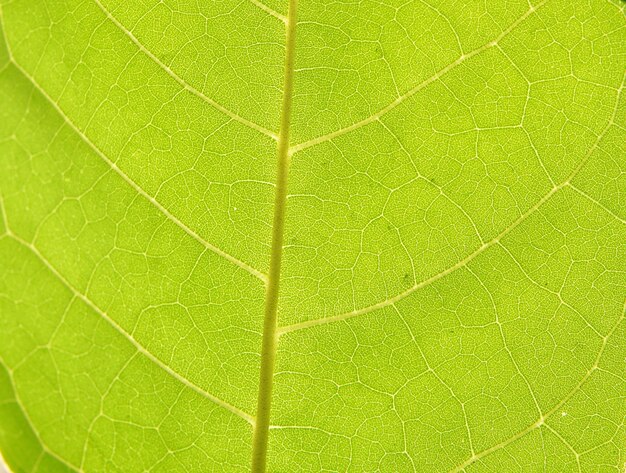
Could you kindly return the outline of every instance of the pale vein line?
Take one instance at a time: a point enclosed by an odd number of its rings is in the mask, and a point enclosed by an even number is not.
[[[140,50],[160,67],[173,79],[186,90],[203,100],[230,118],[242,124],[263,134],[276,141],[278,140],[277,134],[255,123],[240,116],[226,108],[207,96],[203,93],[189,84],[178,75],[168,66],[164,63],[153,53],[149,50],[110,12],[103,6],[99,0],[93,0],[96,4],[111,22],[125,34]]]
[[[9,229],[4,199],[1,193],[0,196],[0,218],[2,221],[5,231],[4,235],[9,233]]]
[[[475,222],[462,206],[455,201],[444,191],[443,187],[428,179],[420,173],[414,160],[411,154],[400,139],[398,135],[381,120],[377,121],[392,137],[396,142],[402,151],[408,158],[418,178],[421,178],[429,184],[437,189],[441,195],[460,211],[471,224],[478,239],[481,244],[485,242]]]
[[[552,432],[567,448],[571,451],[575,458],[577,465],[577,469],[578,473],[581,473],[580,455],[569,443],[566,439],[553,428],[549,424],[545,423],[545,428]]]
[[[187,387],[221,407],[229,411],[254,426],[255,422],[254,417],[240,409],[224,401],[209,393],[175,371],[150,352],[116,322],[85,295],[79,291],[66,279],[62,275],[41,253],[34,245],[11,233],[10,237],[34,254],[59,281],[77,297],[80,299],[105,320],[118,332],[135,347],[137,351],[143,355],[164,371]]]
[[[456,394],[450,385],[444,381],[431,364],[425,355],[412,329],[401,312],[397,307],[394,307],[395,312],[405,327],[410,336],[412,341],[426,365],[427,369],[426,371],[418,375],[415,380],[425,374],[431,373],[439,382],[443,386],[448,390],[451,396],[460,406],[463,414],[463,418],[467,434],[468,442],[470,447],[470,451],[473,455],[475,452],[473,442],[472,433],[465,408],[465,404]],[[407,385],[406,384],[400,389],[402,389]],[[404,428],[404,421],[403,423],[403,430]]]
[[[13,377],[12,371],[2,359],[0,359],[0,364],[2,364],[7,371],[11,385],[11,388],[13,392],[13,400],[22,413],[27,423],[41,447],[43,453],[50,455],[53,458],[73,471],[80,472],[81,470],[51,450],[39,435],[31,418],[26,409],[24,404],[19,395]],[[11,471],[6,464],[0,451],[0,465],[5,465],[8,472],[11,473]]]
[[[249,0],[249,1],[262,10],[274,17],[278,19],[285,24],[288,22],[287,17],[277,12],[258,0]]]
[[[571,183],[568,183],[568,186],[573,190],[586,199],[600,208],[623,224],[626,224],[626,219],[624,219],[619,216],[614,212],[601,203],[585,192],[576,186]]]
[[[360,309],[321,319],[310,320],[279,328],[280,335],[302,329],[334,322],[345,320],[393,305],[418,290],[433,283],[438,280],[465,266],[471,261],[489,248],[496,244],[511,231],[524,221],[547,201],[553,195],[565,185],[562,185],[554,187],[535,204],[496,237],[482,245],[463,259],[459,261],[454,265],[418,283],[393,297],[369,306]]]
[[[561,291],[557,292],[552,290],[548,287],[542,285],[533,278],[508,248],[500,243],[499,246],[509,257],[518,268],[524,277],[534,286],[543,291],[555,296],[559,299],[560,306],[564,306],[574,312],[587,326],[590,329],[598,336],[602,338],[601,334],[587,319],[580,311],[563,299]],[[565,280],[563,284],[565,284]]]
[[[90,446],[89,444],[92,437],[93,430],[97,422],[101,419],[107,417],[105,413],[104,404],[106,399],[110,394],[111,390],[119,383],[123,383],[121,376],[125,373],[129,366],[133,363],[138,352],[137,352],[131,356],[118,371],[115,376],[110,382],[107,388],[100,396],[99,410],[98,414],[93,417],[87,430],[81,456],[80,468],[82,472]],[[72,305],[73,298],[69,305]]]
[[[420,282],[391,298],[363,308],[329,317],[305,321],[287,326],[279,327],[278,332],[279,336],[283,334],[307,328],[345,320],[393,305],[418,290],[436,281],[465,266],[470,262],[489,248],[497,244],[507,235],[533,214],[556,193],[565,187],[571,187],[570,183],[585,165],[615,121],[626,77],[624,76],[620,88],[618,89],[614,108],[611,116],[603,130],[599,133],[595,141],[580,162],[570,174],[562,183],[555,186],[536,203],[493,239],[483,244],[476,250],[454,265]]]
[[[1,450],[0,452],[0,466],[4,468],[8,473],[14,473],[8,465],[3,456]]]
[[[384,115],[394,109],[421,90],[439,79],[451,70],[484,51],[495,46],[533,13],[548,1],[545,0],[532,7],[523,15],[514,22],[495,39],[476,49],[466,54],[462,54],[457,60],[443,68],[430,77],[414,87],[374,114],[351,125],[307,141],[291,147],[290,152],[292,155],[307,148],[317,145],[348,133],[379,120]]]
[[[119,168],[116,163],[111,160],[78,128],[63,111],[27,71],[19,65],[10,54],[10,60],[26,79],[28,79],[32,84],[53,107],[62,118],[83,141],[102,159],[107,163],[112,170],[116,173],[139,194],[147,200],[171,221],[202,245],[211,251],[222,257],[266,283],[268,277],[263,273],[206,241],[169,211],[151,195],[146,192],[134,181]]]
[[[532,424],[505,440],[485,450],[474,455],[458,466],[450,471],[450,473],[457,473],[463,470],[478,460],[498,450],[507,446],[523,437],[534,430],[544,425],[545,421],[561,408],[565,404],[577,393],[599,367],[600,362],[608,341],[625,318],[626,304],[623,309],[622,314],[618,320],[603,339],[599,352],[592,366],[583,377],[566,396],[544,415]]]
[[[494,312],[496,325],[498,326],[498,330],[502,341],[504,350],[507,352],[508,357],[529,391],[538,414],[542,416],[542,411],[531,384],[520,368],[518,363],[508,345],[507,339],[504,333],[503,325],[500,319],[500,311],[492,294],[478,274],[469,267],[467,267],[469,272],[478,282],[484,290],[487,293]],[[472,454],[475,454],[473,447],[472,449]]]

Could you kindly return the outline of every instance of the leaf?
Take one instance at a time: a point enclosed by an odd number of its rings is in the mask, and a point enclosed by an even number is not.
[[[626,461],[624,415],[626,255],[626,96],[623,92],[626,61],[624,5],[616,0],[470,1],[417,0],[408,2],[267,0],[57,1],[3,0],[0,78],[0,451],[14,472],[262,472],[343,472],[622,471]]]

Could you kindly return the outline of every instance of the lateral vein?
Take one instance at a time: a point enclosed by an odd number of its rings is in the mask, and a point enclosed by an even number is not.
[[[548,1],[544,0],[535,6],[531,6],[523,15],[514,22],[495,39],[468,53],[461,55],[458,59],[441,69],[433,75],[417,85],[374,114],[351,125],[301,143],[296,145],[291,148],[291,154],[294,154],[305,149],[333,139],[375,122],[421,90],[439,79],[450,71],[471,58],[490,48],[497,46],[500,41],[508,35],[528,17]]]
[[[552,416],[558,411],[577,393],[596,371],[600,370],[599,365],[607,345],[608,341],[626,317],[626,305],[625,303],[622,314],[617,321],[603,338],[598,354],[595,359],[593,364],[587,371],[577,384],[564,396],[562,400],[555,404],[548,412],[533,423],[517,433],[503,441],[474,455],[450,471],[450,473],[459,473],[475,462],[513,443],[536,429],[546,425],[546,420]]]
[[[232,119],[246,126],[259,132],[275,141],[278,139],[277,135],[273,132],[233,112],[209,97],[189,84],[164,63],[153,53],[147,48],[110,12],[103,6],[99,0],[94,0],[96,4],[113,24],[120,30],[148,57],[167,73],[173,79],[186,90],[208,103],[216,109]]]
[[[29,73],[11,56],[11,62],[21,73],[53,107],[65,122],[106,164],[139,194],[147,200],[171,221],[202,245],[211,251],[220,256],[259,279],[265,284],[267,280],[267,276],[263,273],[214,245],[206,241],[163,206],[162,204],[144,190],[133,180],[119,168],[116,163],[111,160],[74,124],[60,107],[47,93]]]
[[[71,284],[41,253],[36,246],[11,233],[10,237],[18,243],[32,252],[61,283],[71,292],[105,320],[128,341],[134,346],[136,350],[162,369],[171,376],[192,390],[254,426],[256,421],[253,416],[213,395],[195,384],[175,371],[150,352],[122,327],[105,312],[98,307],[95,303]]]
[[[287,17],[269,7],[260,1],[258,0],[250,0],[250,2],[260,9],[264,11],[274,17],[278,19],[285,24],[289,23]]]
[[[315,319],[277,328],[278,336],[295,331],[316,326],[346,320],[358,316],[363,315],[382,308],[394,305],[414,292],[440,279],[465,266],[489,248],[500,243],[502,239],[532,215],[556,193],[566,187],[572,187],[571,182],[583,168],[610,129],[614,125],[626,79],[626,74],[617,93],[614,108],[612,114],[604,128],[599,133],[594,142],[585,155],[565,180],[559,184],[554,186],[540,199],[531,207],[511,224],[490,241],[484,243],[473,252],[452,266],[416,284],[395,296],[363,308],[329,317],[320,319]]]
[[[36,431],[35,426],[17,390],[13,372],[4,361],[5,360],[0,359],[0,363],[4,368],[7,371],[11,390],[13,395],[13,401],[22,412],[28,426],[41,446],[42,452],[49,455],[69,469],[75,472],[82,473],[80,469],[63,458],[52,450]],[[2,454],[0,451],[0,466],[5,466],[8,468],[3,459]],[[9,473],[13,473],[13,471],[9,469]]]

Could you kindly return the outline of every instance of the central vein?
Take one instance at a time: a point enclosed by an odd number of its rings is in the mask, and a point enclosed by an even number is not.
[[[278,148],[277,180],[275,197],[270,264],[266,292],[259,386],[256,421],[253,436],[251,473],[265,473],[266,464],[274,368],[278,341],[277,332],[277,312],[285,220],[285,213],[290,156],[289,149],[289,136],[291,117],[293,87],[296,22],[296,8],[297,0],[290,0],[286,28],[285,73]]]

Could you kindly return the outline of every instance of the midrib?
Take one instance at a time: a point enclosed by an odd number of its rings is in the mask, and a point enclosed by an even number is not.
[[[289,136],[292,104],[297,0],[289,0],[288,15],[286,26],[286,43],[284,83],[279,136],[277,149],[278,161],[277,178],[272,231],[272,241],[269,272],[266,289],[259,386],[256,419],[254,427],[252,451],[252,473],[263,473],[266,469],[266,464],[274,368],[278,340],[277,333],[277,312],[284,231],[290,152]]]

